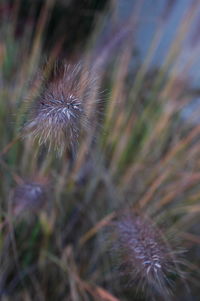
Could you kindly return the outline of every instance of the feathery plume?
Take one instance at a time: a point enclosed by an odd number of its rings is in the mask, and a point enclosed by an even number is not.
[[[43,79],[42,93],[37,97],[35,104],[30,108],[31,114],[30,119],[25,126],[25,130],[26,134],[31,134],[34,138],[38,138],[40,144],[48,144],[49,149],[54,148],[60,153],[61,153],[68,148],[75,152],[77,147],[81,133],[86,133],[90,128],[90,116],[91,112],[94,108],[94,99],[97,87],[96,82],[96,76],[85,69],[81,63],[75,64],[77,65],[64,64],[60,70],[54,70],[53,79],[46,81]]]
[[[164,238],[160,230],[158,230],[156,226],[152,224],[150,220],[140,215],[125,214],[125,215],[117,220],[113,225],[114,241],[112,250],[119,258],[119,265],[118,267],[122,275],[129,276],[130,280],[137,283],[137,288],[139,288],[145,293],[151,293],[156,292],[162,295],[169,295],[172,282],[169,275],[178,273],[175,257],[173,252]]]
[[[33,212],[37,212],[44,204],[46,200],[46,191],[45,186],[37,183],[25,183],[21,185],[19,185],[14,189],[13,194],[11,199],[12,213],[13,213],[15,217],[22,213]]]

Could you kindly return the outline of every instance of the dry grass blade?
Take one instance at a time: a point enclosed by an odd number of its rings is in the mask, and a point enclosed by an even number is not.
[[[79,244],[82,245],[84,244],[90,239],[104,227],[107,226],[116,215],[116,213],[114,212],[110,214],[105,217],[100,221],[91,229],[82,236],[79,241]]]

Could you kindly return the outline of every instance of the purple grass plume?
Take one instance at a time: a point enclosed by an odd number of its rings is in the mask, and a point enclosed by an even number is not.
[[[121,276],[125,276],[128,281],[128,283],[140,290],[141,290],[147,295],[155,296],[156,295],[161,295],[167,299],[171,293],[172,280],[170,278],[170,274],[178,275],[179,273],[176,262],[175,253],[169,246],[160,230],[148,219],[140,215],[130,214],[125,214],[117,220],[113,225],[113,231],[112,233],[114,238],[112,250],[117,257],[118,258],[117,263]]]
[[[76,151],[81,135],[87,133],[91,128],[91,123],[90,119],[91,111],[95,109],[95,105],[96,101],[94,99],[96,95],[97,88],[96,81],[97,77],[89,72],[81,63],[75,65],[69,64],[64,64],[61,69],[61,71],[55,69],[53,79],[45,81],[44,79],[41,93],[37,98],[30,110],[30,119],[25,126],[25,135],[32,135],[33,137],[38,139],[40,144],[47,144],[50,149],[54,149],[61,154],[64,150],[69,149],[73,151]]]
[[[18,216],[22,214],[31,213],[37,213],[44,205],[46,201],[47,197],[47,193],[45,185],[31,182],[29,183],[25,183],[17,186],[14,190],[11,199],[11,207],[12,213],[14,216]]]

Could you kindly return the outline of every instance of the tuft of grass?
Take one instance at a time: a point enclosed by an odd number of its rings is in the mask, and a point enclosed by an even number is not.
[[[152,298],[152,292],[155,294],[161,295],[163,299],[169,298],[171,294],[172,282],[172,275],[181,277],[181,271],[177,264],[175,255],[178,251],[172,248],[166,240],[165,236],[148,218],[135,213],[121,213],[118,217],[117,221],[113,222],[111,234],[112,243],[111,252],[112,257],[118,257],[117,261],[118,271],[121,276],[123,282],[128,281],[125,287],[136,287],[138,291],[141,289],[146,296]],[[180,265],[180,254],[178,254],[178,261]]]
[[[93,111],[97,101],[94,99],[97,88],[96,82],[97,82],[95,74],[90,74],[90,72],[85,70],[80,61],[75,65],[65,64],[60,67],[57,72],[58,66],[53,73],[52,79],[46,80],[39,78],[39,83],[41,86],[41,92],[32,103],[29,110],[30,118],[27,122],[24,128],[25,135],[30,137],[30,134],[33,138],[38,138],[40,144],[48,144],[50,150],[53,148],[61,154],[67,149],[71,149],[72,152],[76,152],[77,146],[80,139],[81,132],[89,132],[91,127],[90,120],[91,109]],[[63,73],[60,69],[63,68]]]

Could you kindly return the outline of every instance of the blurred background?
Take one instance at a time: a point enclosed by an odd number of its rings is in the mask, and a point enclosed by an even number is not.
[[[200,144],[200,59],[200,2],[190,0],[53,0],[0,0],[0,208],[0,300],[65,300],[69,301],[90,300],[110,301],[173,300],[193,301],[199,300],[200,224],[200,162],[199,158]],[[48,92],[53,85],[66,80],[65,71],[68,65],[81,66],[81,76],[76,79],[73,74],[67,80],[72,80],[75,87],[81,88],[80,79],[86,75],[95,79],[95,83],[90,80],[92,87],[87,88],[87,80],[83,85],[86,90],[89,106],[83,109],[88,120],[87,130],[79,133],[76,149],[67,146],[62,152],[52,149],[39,138],[34,139],[30,132],[24,136],[24,129],[42,105],[43,89]],[[127,243],[128,254],[117,249],[127,247],[117,244],[117,227],[127,210],[149,218],[149,234],[153,237],[151,223],[159,228],[175,259],[174,269],[166,275],[166,282],[172,283],[170,295],[165,288],[162,293],[157,288],[158,278],[153,279],[153,285],[145,287],[142,282],[149,282],[148,274],[137,266],[140,272],[136,282],[134,274],[134,252]],[[139,226],[139,244],[145,243],[146,235],[143,226]],[[123,267],[128,262],[133,270],[128,272]],[[65,146],[71,138],[67,137],[61,144]],[[84,99],[84,92],[80,92],[80,98]],[[53,146],[56,141],[50,141]],[[51,97],[55,98],[54,91]]]

